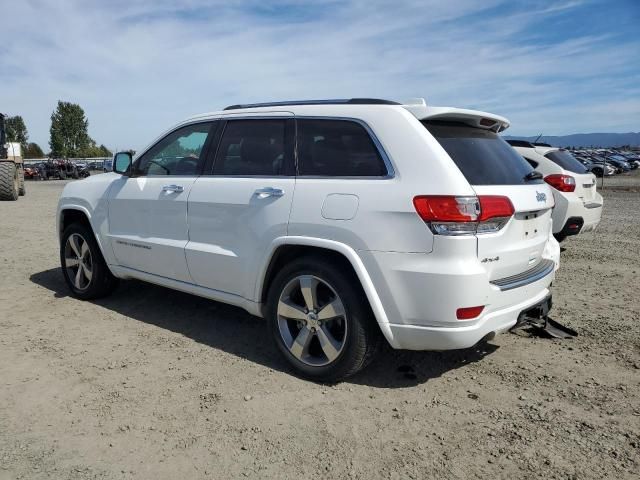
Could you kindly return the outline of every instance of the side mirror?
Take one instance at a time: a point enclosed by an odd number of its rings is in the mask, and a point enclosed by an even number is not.
[[[132,156],[130,152],[119,152],[115,155],[112,168],[114,172],[123,175],[129,175],[131,170],[132,162]]]

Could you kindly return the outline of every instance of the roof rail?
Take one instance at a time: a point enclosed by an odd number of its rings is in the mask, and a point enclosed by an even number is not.
[[[248,104],[239,104],[227,106],[224,110],[246,109],[251,108],[266,107],[283,106],[306,105],[322,105],[345,104],[374,105],[400,105],[400,103],[388,100],[368,98],[353,98],[349,99],[339,99],[317,100],[284,101],[276,102],[271,102]]]
[[[512,146],[523,147],[530,148],[534,148],[534,146],[531,142],[524,140],[520,140],[508,139],[507,142],[508,143]]]

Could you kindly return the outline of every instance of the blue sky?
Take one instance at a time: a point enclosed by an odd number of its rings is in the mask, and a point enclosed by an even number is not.
[[[351,1],[253,0],[111,0],[0,0],[3,33],[0,48],[0,112],[24,116],[32,140],[48,150],[50,116],[58,99],[80,103],[90,121],[90,136],[112,148],[140,148],[183,117],[237,103],[287,99],[375,97],[399,100],[424,96],[429,104],[476,108],[502,114],[513,122],[508,134],[518,135],[640,131],[640,0],[577,0],[537,1],[493,0],[401,1],[355,0]]]

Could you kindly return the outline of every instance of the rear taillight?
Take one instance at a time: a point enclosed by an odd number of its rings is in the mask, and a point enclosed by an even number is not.
[[[575,179],[571,176],[562,174],[553,174],[547,176],[544,178],[545,182],[561,192],[574,192],[576,185]]]
[[[508,221],[514,212],[513,204],[506,196],[448,196],[434,195],[432,196],[416,196],[413,200],[414,206],[418,214],[429,226],[433,233],[443,235],[472,235],[478,233],[488,233],[500,230]]]

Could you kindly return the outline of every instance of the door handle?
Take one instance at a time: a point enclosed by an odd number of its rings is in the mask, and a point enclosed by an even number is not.
[[[173,184],[174,185],[166,185],[162,187],[162,191],[164,192],[173,193],[180,193],[184,191],[184,189],[182,186]]]
[[[253,193],[260,198],[276,197],[280,197],[284,196],[284,190],[278,188],[268,187],[258,189]]]

